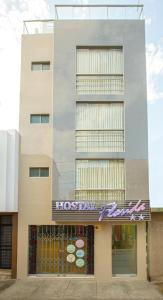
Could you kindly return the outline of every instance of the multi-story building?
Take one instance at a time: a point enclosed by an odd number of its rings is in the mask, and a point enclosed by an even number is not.
[[[145,43],[144,20],[131,17],[131,11],[135,10],[138,14],[142,12],[142,6],[89,5],[85,7],[65,6],[63,15],[63,6],[56,6],[56,20],[32,22],[25,22],[26,34],[22,38],[21,87],[20,114],[20,129],[21,139],[18,248],[18,277],[22,278],[29,275],[48,274],[67,276],[85,276],[105,281],[120,277],[134,278],[143,280],[147,278],[146,244],[146,222],[150,219],[149,206],[148,179],[147,116],[147,105],[145,59]],[[74,9],[74,19],[65,20],[65,10]],[[125,10],[125,18],[120,19],[121,10]],[[78,16],[87,18],[87,20],[77,20]],[[88,8],[92,19],[88,19],[87,14]]]
[[[17,228],[18,206],[18,177],[19,155],[19,133],[15,130],[1,130],[0,133],[0,279],[11,278],[9,277],[16,278],[17,260]]]

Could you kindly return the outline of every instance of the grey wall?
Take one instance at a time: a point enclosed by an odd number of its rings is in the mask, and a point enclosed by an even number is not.
[[[145,48],[144,21],[137,21],[133,20],[121,21],[112,20],[104,21],[81,21],[55,21],[54,40],[54,150],[54,159],[59,175],[59,184],[58,191],[54,189],[53,196],[53,200],[73,200],[75,187],[75,158],[124,158],[126,163],[126,199],[148,199],[148,165],[147,161],[148,157],[147,140],[147,106],[146,85],[145,62]],[[75,153],[75,117],[76,101],[124,101],[125,109],[125,139],[126,151],[123,153]],[[98,46],[123,46],[124,56],[124,76],[125,90],[123,96],[106,96],[76,95],[76,46]],[[54,183],[56,181],[55,174],[54,176]]]

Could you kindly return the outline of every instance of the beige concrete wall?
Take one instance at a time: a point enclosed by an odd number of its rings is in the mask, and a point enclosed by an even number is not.
[[[151,222],[149,222],[149,229],[148,233],[149,239],[148,247],[149,251],[149,275],[151,280],[163,280],[163,212],[158,212],[160,213],[152,213],[151,216]]]
[[[53,72],[52,68],[53,64],[53,34],[46,34],[44,35],[23,35],[22,40],[21,77],[20,108],[20,132],[21,138],[20,161],[19,209],[18,230],[18,279],[27,276],[28,272],[28,226],[34,224],[50,224],[55,222],[51,222],[52,188],[52,133],[53,124],[52,120],[53,116],[53,81],[52,76]],[[46,178],[29,178],[29,167],[50,167],[50,176]],[[34,114],[50,114],[50,124],[30,124],[30,114]],[[51,69],[48,71],[31,71],[31,61],[50,61],[51,65]]]

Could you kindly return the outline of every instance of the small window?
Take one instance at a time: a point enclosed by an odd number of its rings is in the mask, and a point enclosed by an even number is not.
[[[29,176],[32,177],[49,177],[49,168],[45,167],[40,168],[38,167],[32,167],[30,168],[29,169]]]
[[[34,71],[45,71],[50,70],[50,62],[32,62],[31,66],[31,70]]]
[[[31,114],[30,117],[30,123],[35,124],[45,123],[49,123],[49,114],[39,114],[41,115],[37,114]]]

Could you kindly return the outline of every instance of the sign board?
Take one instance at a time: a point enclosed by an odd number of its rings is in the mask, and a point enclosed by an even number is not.
[[[135,221],[146,221],[150,220],[150,215],[149,200],[126,200],[124,205],[117,203],[119,202],[114,201],[107,203],[101,204],[100,202],[96,203],[85,201],[53,201],[53,220],[60,221],[99,221],[99,222],[104,221],[122,220]]]

